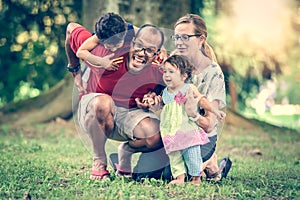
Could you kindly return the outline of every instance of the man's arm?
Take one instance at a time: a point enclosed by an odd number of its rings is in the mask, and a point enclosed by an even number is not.
[[[81,25],[76,23],[69,23],[66,30],[65,49],[68,61],[68,63],[67,70],[72,73],[76,85],[81,93],[85,93],[86,92],[83,86],[81,78],[81,70],[80,61],[71,47],[70,40],[72,31],[77,28],[82,26]]]

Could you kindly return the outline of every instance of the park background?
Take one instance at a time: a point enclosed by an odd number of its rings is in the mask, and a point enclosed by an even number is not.
[[[66,25],[70,22],[79,22],[92,31],[95,22],[101,14],[108,12],[119,13],[129,22],[137,26],[147,23],[152,23],[160,27],[172,30],[177,19],[187,13],[197,13],[205,19],[208,29],[208,42],[213,48],[226,79],[227,101],[227,116],[218,151],[221,156],[231,155],[237,166],[231,171],[232,177],[226,186],[204,185],[205,189],[220,197],[225,196],[233,198],[251,197],[282,198],[299,198],[299,166],[300,154],[299,150],[300,112],[300,83],[300,0],[230,0],[226,1],[216,0],[154,0],[150,1],[132,0],[84,0],[80,1],[70,0],[55,1],[45,0],[0,0],[0,23],[1,27],[0,40],[0,124],[1,178],[0,197],[19,198],[27,193],[36,198],[75,195],[79,190],[79,197],[97,196],[89,182],[84,181],[88,173],[90,160],[85,157],[91,156],[80,143],[72,118],[73,78],[66,70],[67,62],[64,47]],[[36,177],[46,173],[45,162],[50,166],[56,165],[40,158],[44,156],[52,157],[59,162],[63,159],[62,152],[69,153],[80,158],[79,170],[83,177],[76,179],[62,177],[51,174],[40,181]],[[67,168],[78,174],[78,163],[66,159],[65,168],[59,168],[57,172],[63,174]],[[82,184],[83,189],[66,190],[73,182],[78,188]],[[70,140],[76,143],[69,150],[63,150]],[[245,177],[252,179],[253,185],[243,185],[249,180]],[[120,197],[133,197],[123,191]],[[56,190],[65,189],[65,193],[52,193]],[[211,193],[204,193],[204,197],[212,198]],[[49,147],[59,145],[56,151]],[[29,155],[34,160],[24,159]],[[44,173],[37,174],[35,168]],[[239,179],[239,173],[246,179]],[[272,175],[275,181],[268,181]],[[256,170],[250,171],[245,165]],[[257,191],[264,187],[266,191]],[[43,139],[49,142],[44,144]],[[46,182],[51,189],[47,188]],[[87,190],[86,194],[82,191]]]

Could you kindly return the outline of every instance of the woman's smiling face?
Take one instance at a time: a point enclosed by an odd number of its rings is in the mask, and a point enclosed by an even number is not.
[[[201,36],[191,36],[193,37],[188,37],[188,41],[184,41],[180,38],[178,38],[175,42],[176,53],[180,55],[184,55],[188,57],[192,57],[201,47],[202,43],[201,42]],[[179,36],[180,37],[183,35],[195,35],[194,26],[194,24],[190,23],[180,23],[182,24],[178,24],[175,28],[175,36]]]

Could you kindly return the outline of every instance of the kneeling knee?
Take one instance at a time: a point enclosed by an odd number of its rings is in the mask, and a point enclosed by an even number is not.
[[[159,134],[155,134],[155,135],[151,137],[146,139],[146,144],[148,148],[156,147],[161,144],[161,138]]]

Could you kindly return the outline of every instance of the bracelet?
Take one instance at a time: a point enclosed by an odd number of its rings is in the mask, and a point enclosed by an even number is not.
[[[197,113],[196,117],[189,117],[190,120],[194,122],[198,121],[198,119],[199,119],[201,115],[197,112]]]
[[[80,70],[81,66],[80,63],[78,66],[74,67],[70,67],[69,63],[67,66],[67,71],[74,73],[72,72],[78,72]]]

